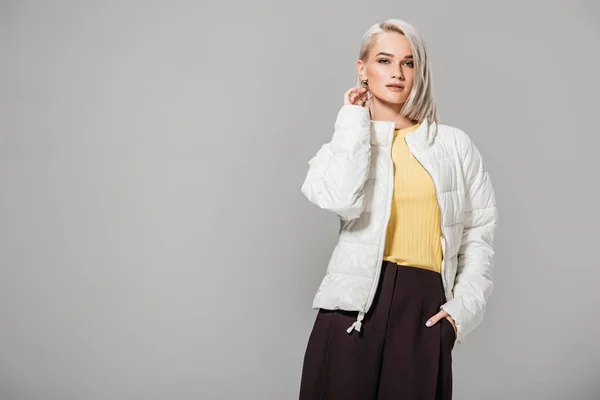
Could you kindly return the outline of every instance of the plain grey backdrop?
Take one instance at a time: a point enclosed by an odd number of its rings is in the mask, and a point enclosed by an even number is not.
[[[600,8],[596,0],[468,1],[168,1],[0,1],[0,400],[296,399],[303,356],[316,311],[310,306],[336,240],[339,218],[310,204],[299,191],[311,158],[330,137],[344,91],[352,87],[360,37],[372,24],[391,17],[408,20],[422,32],[429,44],[441,122],[465,129],[479,148],[496,188],[500,218],[496,239],[495,286],[483,324],[453,350],[456,400],[533,399],[600,400],[599,225],[599,175]]]

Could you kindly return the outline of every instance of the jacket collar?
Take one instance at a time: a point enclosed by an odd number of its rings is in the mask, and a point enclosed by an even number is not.
[[[434,143],[437,132],[437,124],[434,122],[430,123],[428,119],[424,119],[416,130],[408,133],[406,137],[407,144],[414,146],[417,149],[422,151],[427,149]],[[375,145],[385,146],[389,146],[393,143],[394,135],[395,123],[388,121],[371,120],[371,143]]]

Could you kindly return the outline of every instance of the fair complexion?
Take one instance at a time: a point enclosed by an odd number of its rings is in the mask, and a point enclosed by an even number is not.
[[[357,69],[361,80],[368,80],[368,88],[351,88],[344,95],[344,104],[363,105],[370,93],[373,105],[373,114],[372,119],[395,122],[396,129],[403,129],[414,125],[418,122],[405,117],[398,116],[412,89],[414,78],[414,65],[412,51],[410,44],[404,35],[396,32],[384,32],[378,36],[376,44],[365,60],[358,60]],[[457,329],[454,319],[445,311],[441,310],[426,321],[426,326],[431,327],[443,318],[449,319],[456,333]]]
[[[394,122],[397,130],[413,126],[418,121],[413,121],[406,117],[398,116],[412,89],[414,77],[414,62],[411,47],[405,36],[396,32],[384,32],[379,35],[374,46],[371,50],[366,59],[357,61],[357,69],[361,80],[368,80],[368,91],[371,97],[373,105],[372,110],[372,119]],[[348,91],[350,104],[361,104],[366,98],[366,88],[353,88]]]

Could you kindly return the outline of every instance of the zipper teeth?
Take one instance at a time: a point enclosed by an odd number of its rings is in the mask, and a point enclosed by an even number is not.
[[[394,171],[394,164],[391,156],[394,134],[393,128],[396,126],[391,126],[391,131],[388,135],[389,153],[389,160],[390,168],[388,168],[389,172],[388,185],[388,200],[386,206],[386,219],[382,228],[382,235],[381,237],[379,254],[376,267],[376,272],[364,311],[366,313],[369,309],[372,303],[377,285],[380,278],[381,266],[383,259],[383,254],[385,250],[385,243],[388,223],[389,223],[391,207],[391,203],[393,195]]]

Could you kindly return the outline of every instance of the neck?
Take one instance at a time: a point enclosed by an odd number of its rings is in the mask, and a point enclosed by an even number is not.
[[[395,129],[404,129],[415,125],[417,121],[412,120],[407,117],[401,116],[399,115],[401,111],[403,104],[395,104],[384,102],[374,97],[373,100],[372,109],[373,113],[372,118],[374,120],[395,122]]]

